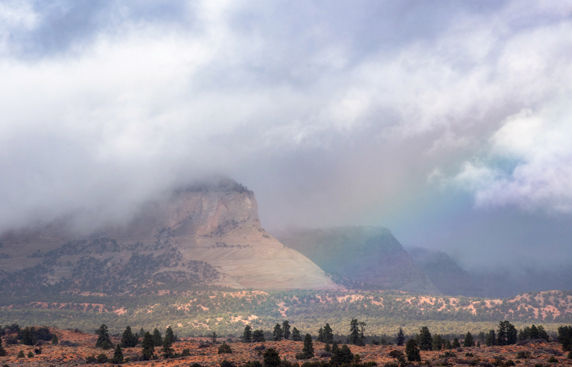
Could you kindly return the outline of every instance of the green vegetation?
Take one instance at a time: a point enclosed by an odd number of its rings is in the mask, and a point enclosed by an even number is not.
[[[113,345],[110,338],[107,326],[103,323],[97,331],[96,329],[96,333],[98,336],[98,338],[95,345],[97,348],[101,348],[105,350],[113,347]]]
[[[291,340],[297,340],[296,329],[300,335],[315,334],[321,326],[325,337],[326,322],[332,330],[332,335],[347,335],[351,320],[355,319],[358,324],[354,325],[354,337],[361,338],[360,321],[367,325],[367,335],[387,335],[390,342],[400,342],[394,338],[400,327],[404,335],[415,335],[424,325],[434,334],[445,335],[449,334],[464,335],[469,331],[474,335],[491,330],[490,338],[475,338],[482,343],[493,345],[500,320],[510,319],[515,328],[522,330],[519,338],[531,338],[535,335],[555,335],[559,326],[572,323],[571,313],[564,313],[548,321],[530,317],[519,317],[517,312],[510,312],[517,307],[534,299],[531,294],[514,302],[489,302],[479,298],[465,300],[475,308],[474,314],[458,305],[463,300],[444,297],[428,297],[397,292],[310,291],[300,290],[279,292],[190,290],[183,295],[170,294],[159,296],[154,295],[109,297],[105,296],[53,295],[37,295],[22,297],[0,297],[0,324],[18,324],[24,326],[49,324],[64,329],[69,328],[90,331],[103,324],[108,325],[110,333],[121,334],[129,324],[135,330],[142,328],[146,330],[163,329],[169,324],[179,336],[208,336],[214,331],[219,335],[243,335],[246,319],[252,328],[252,342],[264,341],[263,334],[258,333],[255,341],[255,330],[272,331],[278,322],[284,332],[284,318],[280,311],[279,303],[288,308],[285,312],[292,331]],[[559,299],[557,307],[570,307],[572,293],[554,292],[551,300]]]

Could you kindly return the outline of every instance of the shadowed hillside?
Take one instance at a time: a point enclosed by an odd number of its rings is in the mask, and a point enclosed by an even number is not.
[[[363,227],[339,227],[320,229],[291,229],[278,234],[277,238],[287,246],[298,251],[306,256],[339,281],[349,286],[373,289],[398,289],[406,291],[431,294],[440,293],[431,281],[420,269],[416,267],[409,255],[389,230],[381,227]]]

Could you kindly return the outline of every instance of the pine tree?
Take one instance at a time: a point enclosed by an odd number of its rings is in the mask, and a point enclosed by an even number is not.
[[[405,336],[402,328],[400,326],[396,339],[396,345],[399,346],[403,346],[405,342]]]
[[[162,346],[163,344],[163,340],[162,336],[160,332],[157,328],[154,328],[152,336],[153,336],[154,347],[155,346]]]
[[[282,327],[284,338],[285,340],[289,340],[291,335],[290,329],[290,325],[287,319],[282,323]]]
[[[464,347],[473,347],[475,344],[472,334],[469,332],[468,331],[464,339],[463,346]]]
[[[335,367],[345,365],[350,365],[354,359],[354,355],[351,352],[350,348],[346,345],[343,345],[340,349],[337,344],[338,343],[334,343],[332,347],[332,356],[330,360],[330,364]]]
[[[264,334],[263,330],[256,330],[253,332],[252,341],[255,342],[264,342],[265,340]]]
[[[495,331],[491,329],[487,335],[486,340],[486,345],[488,346],[492,346],[497,345],[495,333]]]
[[[120,343],[118,344],[115,349],[114,354],[111,360],[111,362],[115,364],[119,364],[123,363],[124,358]]]
[[[319,342],[324,342],[324,336],[323,329],[321,326],[318,331],[318,335],[316,340]]]
[[[211,335],[211,340],[213,344],[216,344],[218,335],[217,336],[216,332],[213,331]]]
[[[453,348],[460,348],[461,346],[459,341],[457,337],[455,337],[453,342],[452,345]]]
[[[302,352],[304,355],[306,359],[312,358],[314,355],[314,350],[312,340],[312,338],[310,334],[306,334],[304,340],[304,346]]]
[[[0,336],[0,357],[6,356],[6,351],[2,345],[2,339]]]
[[[334,338],[333,333],[333,331],[328,322],[326,324],[324,327],[323,332],[324,342],[327,343],[333,343]]]
[[[432,337],[429,329],[425,326],[420,329],[419,342],[419,349],[421,350],[430,351],[432,348]]]
[[[283,331],[280,324],[277,323],[274,328],[273,335],[273,340],[275,341],[279,341],[283,339]]]
[[[145,331],[142,327],[139,332],[139,336],[141,340],[144,338],[145,334]]]
[[[292,340],[295,341],[301,341],[301,335],[299,331],[295,326],[292,331]]]
[[[96,332],[98,336],[98,338],[96,342],[96,348],[101,348],[105,350],[113,347],[113,345],[110,339],[107,326],[103,323],[98,330]]]
[[[175,338],[172,330],[171,327],[168,327],[163,342],[163,346],[162,350],[164,359],[165,358],[172,358],[174,355],[174,350],[172,347]],[[216,333],[213,332],[213,338],[216,343]]]
[[[248,343],[252,342],[252,327],[249,325],[247,325],[244,330],[242,340],[244,343]]]
[[[52,345],[57,345],[59,344],[59,340],[56,334],[54,332],[54,334],[51,341]]]
[[[405,352],[406,352],[407,357],[408,361],[413,361],[411,362],[417,361],[421,361],[421,359],[419,349],[417,343],[414,339],[409,339],[407,343]]]
[[[142,351],[143,359],[145,360],[149,360],[153,359],[154,355],[154,343],[153,336],[148,332],[146,332],[143,339],[142,344]]]
[[[357,319],[352,319],[350,323],[350,328],[349,343],[351,344],[358,345],[360,341],[359,324]]]
[[[132,329],[128,325],[122,335],[121,341],[120,343],[123,348],[131,348],[135,347],[138,343],[139,342],[138,338],[134,333],[133,335]]]
[[[35,329],[34,327],[28,328],[30,327],[27,327],[23,330],[21,342],[22,344],[31,346],[36,344],[36,336]]]
[[[432,350],[433,350],[437,351],[442,349],[444,342],[443,338],[439,334],[435,334],[433,335],[432,346]]]
[[[281,365],[281,362],[279,354],[276,350],[272,348],[268,348],[264,353],[263,358],[263,363],[264,367],[277,367]]]

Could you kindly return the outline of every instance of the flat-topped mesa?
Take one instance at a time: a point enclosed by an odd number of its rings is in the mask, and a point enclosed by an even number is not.
[[[260,229],[260,221],[258,215],[258,206],[253,192],[228,178],[215,183],[208,183],[196,184],[183,189],[175,190],[169,199],[149,202],[143,205],[140,212],[127,227],[121,229],[119,236],[124,237],[143,237],[156,236],[158,232],[165,228],[170,228],[176,236],[193,236],[220,235],[241,227]]]
[[[70,291],[107,292],[109,288],[117,289],[116,293],[129,293],[153,290],[185,289],[186,285],[216,285],[235,288],[274,289],[340,289],[317,265],[297,251],[286,247],[261,228],[258,212],[258,207],[254,194],[243,186],[229,179],[195,185],[175,191],[167,197],[150,201],[142,205],[138,213],[129,224],[104,228],[87,236],[72,236],[54,237],[49,244],[43,239],[41,228],[33,238],[28,237],[27,246],[17,249],[10,244],[18,244],[18,237],[4,244],[11,256],[9,263],[0,257],[0,276],[3,270],[10,272],[24,271],[40,263],[45,267],[45,274],[41,275],[45,283],[55,285],[63,281],[73,287]],[[10,268],[10,264],[19,264],[17,268]]]

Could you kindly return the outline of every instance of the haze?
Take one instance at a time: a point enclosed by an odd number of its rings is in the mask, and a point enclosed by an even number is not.
[[[404,245],[446,250],[466,267],[520,265],[548,267],[572,262],[572,42],[572,1],[308,1],[300,2],[192,1],[55,2],[0,1],[0,231],[71,217],[78,228],[94,228],[104,223],[127,221],[142,201],[162,195],[177,187],[212,174],[226,174],[256,192],[263,226],[270,231],[290,226],[376,225],[387,226]]]

